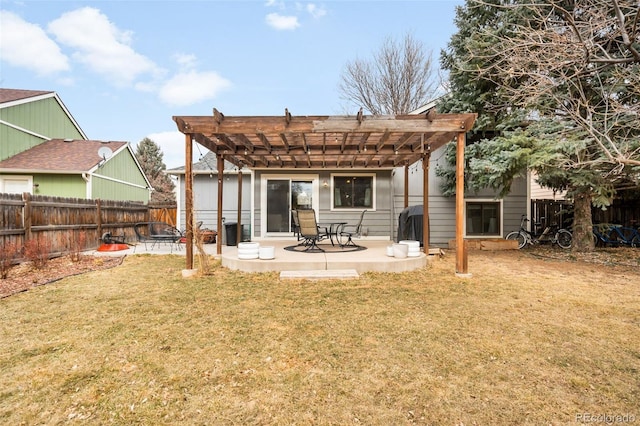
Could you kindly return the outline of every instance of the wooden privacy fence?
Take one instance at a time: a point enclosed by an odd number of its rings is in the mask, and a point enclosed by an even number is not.
[[[636,227],[640,225],[640,199],[634,199],[616,198],[611,205],[604,210],[600,208],[592,207],[592,222],[595,224],[614,224],[629,227]],[[545,226],[551,223],[557,223],[560,227],[569,228],[572,226],[573,218],[573,203],[563,200],[540,200],[531,200],[531,218],[534,223],[541,223]]]
[[[573,206],[570,202],[562,200],[540,200],[531,200],[531,214],[532,226],[537,223],[540,224],[542,229],[547,226],[552,224],[556,224],[561,228],[570,228],[573,220]]]
[[[0,194],[0,243],[4,246],[10,242],[19,248],[27,246],[31,240],[45,245],[52,257],[53,256],[97,248],[100,243],[100,239],[105,232],[124,236],[125,241],[135,241],[134,223],[157,220],[157,208],[140,203],[104,200],[94,200],[40,196],[26,194]],[[169,223],[171,212],[167,207],[162,207],[161,217]]]

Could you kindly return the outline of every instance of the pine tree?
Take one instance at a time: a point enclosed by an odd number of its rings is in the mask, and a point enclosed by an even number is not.
[[[637,38],[640,12],[632,0],[548,0],[533,3],[525,0],[496,0],[482,2],[470,0],[457,11],[458,33],[453,36],[447,50],[442,55],[442,65],[450,71],[452,96],[441,106],[445,110],[479,111],[485,117],[478,120],[477,132],[496,131],[490,138],[482,139],[467,150],[469,187],[491,187],[507,193],[514,178],[529,169],[537,173],[541,184],[557,190],[565,190],[574,204],[574,250],[585,251],[593,249],[591,205],[607,207],[619,187],[638,186],[640,181],[640,42]],[[444,177],[448,172],[440,170]]]
[[[163,161],[163,154],[160,147],[152,140],[148,138],[145,138],[138,143],[136,150],[136,157],[153,188],[150,203],[155,204],[176,204],[174,189],[176,187],[169,177],[165,172],[166,166]]]

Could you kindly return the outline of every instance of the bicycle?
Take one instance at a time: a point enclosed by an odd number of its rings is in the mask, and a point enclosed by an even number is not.
[[[520,230],[509,233],[505,238],[508,240],[518,240],[518,248],[521,249],[530,243],[530,245],[548,242],[552,244],[558,244],[561,248],[566,249],[571,248],[572,238],[572,234],[568,229],[559,228],[557,224],[553,224],[546,226],[541,234],[533,234],[528,230],[526,229],[525,225],[529,220],[526,215],[522,215],[520,226]],[[542,224],[536,223],[536,227]]]
[[[593,226],[594,241],[597,246],[617,246],[626,245],[632,247],[640,247],[640,232],[634,228],[611,224],[597,224]]]

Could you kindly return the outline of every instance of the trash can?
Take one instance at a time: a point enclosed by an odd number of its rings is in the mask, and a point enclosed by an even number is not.
[[[235,222],[227,222],[225,223],[226,245],[229,246],[236,246],[237,244],[237,223]]]

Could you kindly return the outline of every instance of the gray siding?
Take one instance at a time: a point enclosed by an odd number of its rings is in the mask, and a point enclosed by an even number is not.
[[[439,180],[434,172],[439,162],[443,163],[444,147],[432,153],[429,169],[429,193],[430,245],[438,247],[444,247],[448,246],[449,241],[455,238],[455,197],[447,197],[443,196],[439,186]],[[519,227],[521,215],[526,214],[528,205],[527,181],[524,177],[515,181],[510,192],[502,201],[502,237]],[[394,194],[393,229],[393,239],[397,241],[398,218],[404,207],[404,168],[397,168],[393,177]],[[423,172],[421,162],[409,167],[409,206],[424,204],[422,199],[423,187]],[[465,193],[465,200],[491,200],[496,199],[496,194],[488,189],[477,193]]]
[[[218,189],[217,174],[212,174],[198,174],[194,176],[193,190],[194,194],[194,220],[203,222],[203,227],[217,231],[217,211]],[[222,217],[225,222],[237,222],[237,209],[238,181],[236,173],[229,174],[225,173],[223,185],[223,208]],[[245,174],[243,178],[241,223],[245,225],[245,230],[249,230],[250,217],[251,175]],[[178,223],[179,228],[183,229],[186,223],[185,212],[185,186],[184,175],[182,175],[178,184],[179,214]]]
[[[391,238],[392,232],[392,224],[390,216],[392,210],[391,181],[391,170],[348,170],[354,173],[376,173],[376,209],[366,211],[363,221],[363,225],[369,237],[384,238]],[[342,221],[354,224],[360,219],[361,210],[331,210],[331,191],[325,188],[319,188],[319,203],[318,220],[323,222]],[[261,235],[260,222],[260,209],[261,191],[260,184],[261,178],[270,174],[284,174],[275,170],[273,171],[256,171],[254,192],[255,216],[253,225],[256,235]],[[319,176],[319,181],[330,180],[332,173],[345,173],[344,169],[339,170],[331,170],[291,171],[291,175],[310,175]]]

